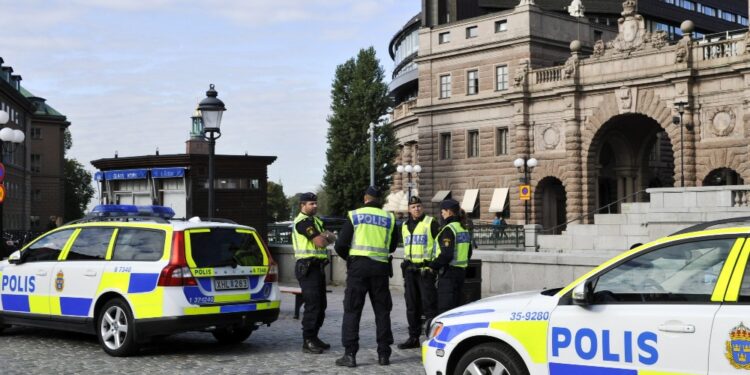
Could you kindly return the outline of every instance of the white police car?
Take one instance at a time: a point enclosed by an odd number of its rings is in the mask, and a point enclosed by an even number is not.
[[[209,330],[219,342],[234,343],[244,341],[260,325],[269,324],[278,318],[280,299],[277,282],[277,268],[259,234],[252,227],[195,219],[185,221],[169,220],[174,214],[171,209],[158,206],[105,205],[96,207],[90,217],[58,228],[41,236],[0,263],[0,332],[9,325],[32,326],[77,331],[96,334],[104,351],[113,356],[123,356],[135,353],[140,344],[152,337],[193,330]]]
[[[631,250],[601,265],[565,288],[538,292],[523,292],[492,297],[446,312],[435,319],[428,338],[422,345],[423,364],[428,375],[467,374],[635,375],[720,374],[746,373],[750,368],[750,278],[747,271],[750,252],[750,227],[736,227],[707,230],[707,228],[732,221],[726,220],[700,225]]]

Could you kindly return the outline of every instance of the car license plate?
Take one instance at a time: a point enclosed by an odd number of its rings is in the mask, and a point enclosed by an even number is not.
[[[247,289],[249,285],[248,282],[248,277],[242,278],[230,278],[214,279],[214,287],[216,291],[230,290]]]

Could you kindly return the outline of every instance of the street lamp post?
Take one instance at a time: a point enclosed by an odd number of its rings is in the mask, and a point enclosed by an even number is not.
[[[375,186],[375,170],[374,166],[375,162],[375,146],[374,137],[375,123],[371,122],[369,125],[368,132],[370,136],[370,186]]]
[[[410,201],[412,188],[415,184],[412,181],[412,173],[417,174],[421,172],[422,168],[419,164],[413,165],[406,164],[408,165],[397,165],[397,173],[407,173],[407,208]]]
[[[8,127],[5,127],[0,130],[0,166],[4,162],[3,157],[6,152],[13,154],[19,145],[23,143],[25,139],[25,135],[23,131],[15,129],[15,130]],[[5,193],[3,185],[3,201],[0,201],[0,256],[5,255],[6,245],[4,234],[3,215]],[[9,116],[7,112],[0,110],[0,125],[8,124]],[[2,173],[7,174],[6,169],[2,165]],[[8,176],[3,175],[3,179]]]
[[[211,220],[214,214],[214,166],[215,140],[221,137],[220,126],[223,113],[226,109],[224,104],[221,100],[217,98],[218,93],[215,89],[214,84],[210,84],[210,88],[206,93],[207,97],[200,102],[198,108],[201,112],[202,121],[204,126],[204,139],[208,140],[209,144],[208,201],[208,219]]]
[[[689,103],[682,101],[674,103],[680,118],[673,117],[673,123],[680,126],[680,148],[681,170],[681,187],[685,187],[684,170],[684,137],[683,130],[684,126],[683,121],[683,115],[685,111],[685,106]]]
[[[523,177],[519,179],[522,184],[529,184],[530,180],[530,174],[534,167],[538,166],[538,160],[534,158],[529,158],[525,155],[524,157],[515,159],[513,164],[517,168],[519,172],[523,173]],[[525,224],[529,224],[529,211],[528,200],[524,200],[524,212]]]

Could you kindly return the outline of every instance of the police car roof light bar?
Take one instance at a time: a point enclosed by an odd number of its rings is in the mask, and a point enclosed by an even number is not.
[[[165,219],[171,219],[175,214],[174,210],[169,207],[152,205],[148,206],[122,205],[109,204],[105,205],[96,205],[90,214],[95,217],[116,217],[131,216],[154,217]]]
[[[750,215],[745,217],[739,217],[729,218],[711,221],[701,223],[685,228],[674,233],[670,234],[670,236],[674,236],[687,233],[704,230],[713,227],[726,224],[745,223],[750,223]]]

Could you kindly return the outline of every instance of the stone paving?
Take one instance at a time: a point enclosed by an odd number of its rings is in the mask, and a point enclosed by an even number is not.
[[[320,337],[332,345],[332,349],[321,355],[302,354],[301,349],[301,323],[293,318],[294,296],[283,293],[280,319],[269,327],[262,327],[242,344],[234,346],[219,346],[210,333],[193,332],[171,336],[143,347],[139,356],[124,358],[113,358],[104,353],[93,335],[27,328],[13,327],[0,334],[0,374],[138,374],[143,373],[160,374],[423,374],[419,349],[399,350],[394,343],[390,366],[378,366],[377,361],[374,316],[369,302],[365,305],[360,330],[360,351],[357,356],[358,368],[352,369],[334,366],[334,361],[343,354],[340,338],[343,292],[343,287],[329,287],[327,316]],[[395,343],[403,341],[407,335],[407,330],[403,292],[392,289],[394,307],[391,316]]]

